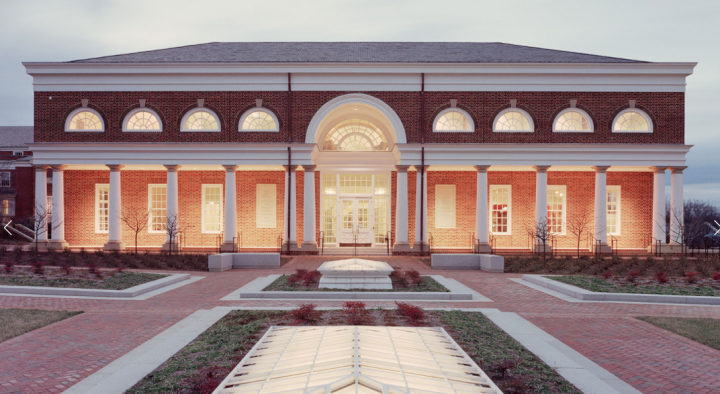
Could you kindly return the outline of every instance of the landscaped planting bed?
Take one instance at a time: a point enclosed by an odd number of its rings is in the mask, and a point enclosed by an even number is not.
[[[11,309],[0,309],[0,342],[1,342],[28,332],[82,313],[81,311],[68,311],[46,310],[9,308]]]
[[[349,289],[319,288],[319,281],[321,274],[316,270],[309,271],[302,269],[298,269],[294,274],[288,275],[282,275],[261,291],[343,291],[358,292],[362,291],[379,292],[449,292],[449,290],[430,276],[421,276],[415,269],[407,270],[401,270],[396,268],[390,276],[392,282],[393,290],[371,289]]]
[[[663,295],[700,296],[709,296],[716,297],[720,296],[720,281],[711,278],[703,279],[692,278],[698,276],[693,272],[684,278],[656,275],[663,279],[655,277],[642,277],[631,274],[625,277],[606,275],[606,277],[582,276],[548,276],[547,278],[595,292],[610,293],[654,294]]]
[[[0,274],[0,285],[9,286],[29,286],[48,287],[117,290],[124,290],[139,285],[166,277],[167,275],[147,273],[107,271],[84,269],[65,269],[54,267],[42,267],[38,269],[38,264],[34,267],[12,267],[9,272],[6,264]]]
[[[336,325],[408,326],[443,327],[465,351],[493,380],[506,393],[581,393],[576,388],[480,313],[452,311],[426,311],[408,304],[399,303],[396,310],[366,309],[362,302],[347,302],[343,310],[317,311],[313,305],[305,305],[290,312],[268,311],[232,311],[125,393],[131,394],[172,393],[211,393],[232,369],[236,366],[270,326],[301,325],[329,326]]]
[[[638,319],[698,342],[718,350],[720,350],[720,320],[708,318],[688,318],[657,316],[639,316]]]

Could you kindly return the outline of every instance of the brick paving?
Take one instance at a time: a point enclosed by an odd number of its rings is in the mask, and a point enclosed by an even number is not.
[[[515,312],[547,332],[644,393],[720,393],[720,352],[638,320],[634,316],[651,315],[720,318],[720,308],[710,307],[567,302],[509,280],[521,276],[513,274],[494,274],[478,271],[446,271],[432,270],[414,257],[380,258],[392,265],[404,268],[416,268],[424,274],[437,274],[456,279],[494,301],[481,303],[465,302],[419,302],[415,304],[426,307],[496,308],[505,312]],[[82,314],[0,343],[0,393],[59,393],[196,311],[221,306],[296,306],[301,301],[287,300],[269,301],[255,300],[219,301],[225,296],[257,277],[277,273],[279,270],[233,270],[222,273],[189,272],[206,278],[143,301],[130,301],[14,296],[0,296],[0,308],[22,308],[82,310]],[[315,268],[331,257],[296,257],[279,271],[290,272],[297,268]],[[366,302],[370,306],[393,306],[393,302]],[[322,301],[318,306],[339,306],[342,302]]]

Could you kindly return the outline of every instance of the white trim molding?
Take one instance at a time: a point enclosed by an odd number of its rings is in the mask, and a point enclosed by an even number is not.
[[[455,107],[451,107],[446,109],[442,111],[434,118],[432,128],[433,132],[440,133],[473,133],[475,130],[475,125],[473,119],[470,114],[463,110],[459,108]],[[438,120],[450,112],[456,112],[463,116],[466,120],[470,128],[466,130],[442,130],[437,128]]]
[[[220,119],[216,113],[210,109],[205,107],[197,107],[187,112],[183,117],[181,121],[180,128],[180,132],[221,132],[221,124]],[[205,112],[214,117],[214,119],[217,125],[217,128],[211,129],[189,129],[185,127],[186,122],[189,117],[194,114],[199,112]]]
[[[631,107],[633,108],[628,108],[620,112],[615,116],[613,120],[611,129],[613,133],[653,133],[653,124],[652,120],[648,114],[644,111],[637,108]],[[643,117],[645,121],[648,126],[648,130],[637,130],[639,131],[631,130],[616,130],[616,124],[619,118],[625,114],[630,113],[628,112],[633,112],[638,114]]]
[[[238,125],[238,132],[279,132],[279,126],[280,124],[276,115],[271,111],[266,108],[260,107],[253,107],[242,114],[239,120]],[[262,112],[267,114],[271,116],[275,124],[275,128],[269,129],[244,129],[243,126],[244,120],[251,114],[257,112]]]
[[[132,110],[127,114],[123,120],[122,127],[122,132],[163,132],[163,124],[161,119],[159,115],[153,110],[149,108],[145,107],[141,107]],[[159,125],[159,130],[149,129],[128,129],[128,123],[132,116],[140,112],[146,112],[154,116]]]
[[[555,133],[594,133],[594,124],[593,120],[586,111],[574,107],[572,108],[568,108],[560,112],[554,119],[552,125],[552,131]],[[561,130],[556,127],[559,119],[566,114],[572,112],[577,113],[586,119],[586,121],[589,126],[589,130]]]

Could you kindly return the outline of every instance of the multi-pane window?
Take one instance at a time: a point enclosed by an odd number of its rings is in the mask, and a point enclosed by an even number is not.
[[[566,197],[565,186],[548,186],[548,193],[547,202],[548,208],[547,212],[548,224],[548,229],[551,234],[565,234],[565,229]]]
[[[150,184],[148,187],[148,204],[149,216],[148,233],[165,233],[167,224],[167,188],[165,184]]]
[[[10,187],[11,185],[11,173],[9,172],[0,172],[0,187]]]
[[[620,234],[620,186],[607,186],[607,234],[617,235]]]
[[[494,234],[511,234],[510,218],[511,198],[511,186],[490,186],[490,193],[491,231]]]
[[[497,117],[492,131],[499,132],[532,132],[534,127],[530,117],[523,111],[516,109],[512,109],[501,112]]]
[[[339,190],[339,194],[372,194],[372,174],[339,174],[339,181],[340,185]]]
[[[66,131],[104,131],[104,125],[102,120],[98,114],[88,109],[75,112],[71,115],[66,124]]]
[[[613,126],[613,132],[652,132],[652,123],[648,116],[640,111],[636,110],[625,110],[616,116]]]
[[[214,185],[202,185],[202,233],[220,233],[222,230],[222,212],[223,186],[219,184]]]
[[[342,229],[350,229],[354,230],[354,214],[353,209],[354,201],[345,199],[341,201],[341,210]]]
[[[323,201],[323,210],[322,229],[324,238],[324,242],[329,243],[336,243],[336,211],[337,197],[333,195],[328,196],[324,196]]]
[[[152,112],[148,110],[138,110],[131,113],[127,119],[124,129],[126,131],[161,131],[162,127],[158,117]]]
[[[208,110],[202,109],[197,109],[186,115],[183,122],[181,131],[220,131],[218,119],[215,114]]]
[[[358,205],[357,212],[358,229],[368,229],[370,220],[370,200],[364,199],[360,200],[357,200]]]
[[[95,229],[96,233],[109,233],[109,184],[96,184],[95,209]]]
[[[590,119],[585,113],[578,110],[565,110],[558,115],[555,121],[553,128],[553,132],[593,132],[593,125]]]
[[[462,111],[455,109],[447,110],[439,114],[434,125],[434,132],[473,132],[473,124],[470,117]]]
[[[6,199],[3,199],[2,202],[2,215],[9,215],[10,213],[10,201]]]
[[[382,131],[372,123],[361,119],[351,119],[342,122],[335,126],[327,135],[323,144],[323,150],[338,151],[388,151],[388,145],[385,137]]]
[[[385,244],[386,242],[385,238],[389,228],[388,212],[389,208],[389,196],[385,195],[383,196],[375,196],[374,202],[375,230],[375,243],[380,244]]]
[[[277,122],[274,116],[270,113],[264,110],[255,110],[245,115],[242,121],[240,129],[242,131],[277,131],[279,130]]]

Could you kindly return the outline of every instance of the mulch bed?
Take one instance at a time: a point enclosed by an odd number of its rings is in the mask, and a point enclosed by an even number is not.
[[[654,277],[639,276],[631,280],[627,277],[623,277],[613,276],[607,279],[597,276],[549,276],[547,278],[596,292],[672,295],[697,296],[711,296],[716,297],[720,296],[720,282],[710,278],[696,279],[696,283],[688,283],[687,278],[675,277],[668,277],[666,283],[662,283]]]
[[[149,273],[105,271],[99,271],[102,278],[86,269],[71,269],[67,275],[62,269],[55,267],[44,267],[43,274],[35,274],[32,267],[15,266],[10,274],[4,271],[0,272],[0,285],[13,286],[29,286],[50,287],[91,289],[122,290],[168,276],[166,275]]]

